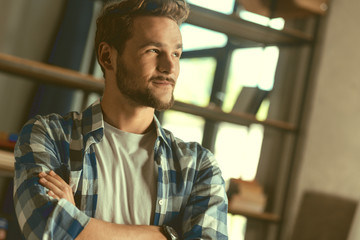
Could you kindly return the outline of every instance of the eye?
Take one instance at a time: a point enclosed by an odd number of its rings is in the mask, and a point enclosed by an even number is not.
[[[150,49],[145,52],[160,54],[159,53],[161,52],[157,49]]]
[[[180,58],[181,56],[181,52],[174,52],[173,55],[175,57]]]

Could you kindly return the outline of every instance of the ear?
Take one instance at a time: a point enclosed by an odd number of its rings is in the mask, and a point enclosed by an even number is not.
[[[117,51],[107,43],[105,42],[101,42],[99,45],[98,54],[99,60],[99,64],[106,70],[114,70],[114,65],[116,61],[116,59],[114,55]]]

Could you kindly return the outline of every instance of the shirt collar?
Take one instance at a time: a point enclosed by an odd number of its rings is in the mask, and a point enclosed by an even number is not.
[[[87,144],[87,146],[93,142],[88,143],[88,139],[92,136],[95,142],[100,142],[103,136],[104,132],[104,123],[102,110],[101,105],[101,98],[100,98],[82,112],[82,131],[84,139]],[[157,137],[162,142],[170,149],[171,144],[171,140],[167,136],[159,121],[154,114],[154,124],[156,129]]]
[[[157,135],[157,139],[159,139],[170,149],[171,144],[171,140],[167,137],[166,133],[163,128],[162,128],[160,123],[155,114],[154,116],[154,121],[156,129]]]
[[[86,148],[85,146],[86,150],[90,144],[94,142],[98,142],[102,140],[104,126],[103,115],[100,103],[102,99],[99,99],[96,101],[82,112],[82,133],[84,137],[84,141],[86,144]]]

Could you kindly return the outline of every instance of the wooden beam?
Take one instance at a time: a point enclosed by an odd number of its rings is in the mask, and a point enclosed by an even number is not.
[[[98,92],[98,93],[102,92],[104,85],[103,79],[98,79],[90,75],[79,73],[79,72],[63,68],[47,64],[26,59],[17,57],[10,55],[0,53],[0,71],[21,76],[30,78],[35,81],[39,81],[44,83],[51,84],[59,85],[72,88],[80,88],[87,91]]]
[[[280,216],[272,213],[260,213],[248,211],[230,210],[227,212],[233,215],[241,215],[247,218],[264,221],[271,222],[275,223],[280,221]]]
[[[228,15],[196,6],[191,4],[191,10],[187,23],[209,29],[226,34],[232,38],[232,39],[241,41],[250,45],[258,44],[273,45],[295,45],[312,43],[313,39],[312,36],[303,32],[293,29],[277,30],[269,27],[246,21],[237,16]]]
[[[9,151],[0,150],[0,171],[11,172],[11,174],[14,170],[14,166],[15,160],[14,153]]]
[[[240,125],[244,125],[246,126],[250,124],[255,123],[263,125],[269,127],[280,129],[286,131],[294,132],[298,129],[294,125],[286,122],[268,119],[263,121],[259,120],[253,115],[245,113],[239,113],[235,112],[227,113],[223,111],[217,107],[202,107],[181,102],[176,101],[172,109],[175,110],[195,115],[203,117],[209,119],[221,122],[227,122]]]

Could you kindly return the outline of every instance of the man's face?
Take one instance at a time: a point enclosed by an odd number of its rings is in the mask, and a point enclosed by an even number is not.
[[[179,61],[182,51],[182,40],[180,31],[176,22],[166,17],[141,16],[134,19],[132,32],[133,36],[126,43],[123,53],[118,58],[116,75],[118,87],[121,93],[125,95],[137,104],[141,106],[148,106],[160,110],[164,110],[170,108],[174,102],[173,93],[174,89],[179,73]]]

